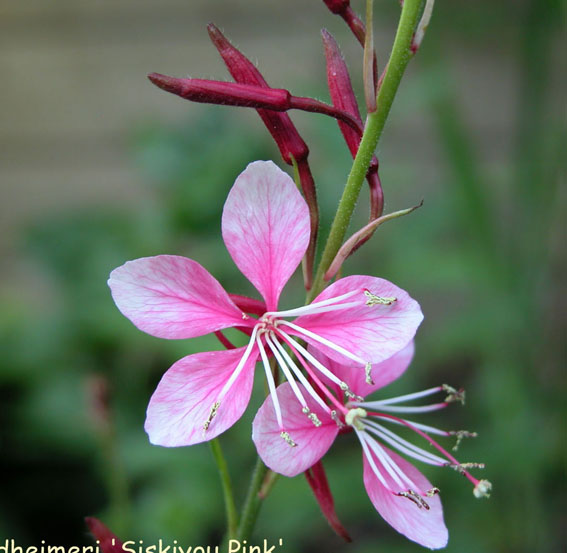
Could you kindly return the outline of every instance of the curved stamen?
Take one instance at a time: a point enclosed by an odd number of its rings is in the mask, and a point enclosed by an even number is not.
[[[442,386],[438,386],[433,388],[413,393],[377,401],[366,402],[365,405],[372,408],[373,407],[380,408],[385,405],[394,404],[421,398],[431,395],[444,390]]]
[[[325,403],[321,397],[314,389],[298,367],[277,339],[275,333],[270,331],[270,336],[273,340],[273,342],[281,354],[285,359],[289,368],[291,369],[297,378],[302,384],[310,395],[326,412],[330,414],[331,410],[329,406]]]
[[[383,413],[369,412],[368,414],[376,417],[396,419],[402,424],[413,430],[425,439],[446,457],[451,463],[457,466],[463,466],[456,458],[449,453],[432,438],[415,426],[402,419]],[[476,486],[478,485],[479,481],[467,471],[464,468],[461,473]]]
[[[438,435],[446,437],[451,435],[451,433],[443,430],[438,429],[434,427],[420,423],[416,423],[416,422],[405,419],[400,419],[424,431],[424,432]],[[383,422],[387,422],[395,424],[404,426],[405,424],[395,419],[387,419]]]
[[[303,328],[289,321],[278,321],[282,324],[290,327],[300,334],[309,337],[346,357],[366,367],[367,361],[352,353],[340,346],[328,340],[309,330]]]
[[[348,413],[348,409],[340,402],[337,399],[320,380],[305,360],[294,346],[295,345],[300,345],[294,341],[292,342],[288,335],[279,329],[275,330],[279,337],[286,343],[309,375],[328,399],[333,403],[336,408],[344,414]]]
[[[401,452],[419,461],[436,466],[443,466],[446,464],[446,460],[422,449],[408,441],[402,438],[393,432],[373,421],[366,420],[365,422],[368,427],[368,431],[372,433]]]
[[[367,436],[365,432],[359,430],[355,427],[353,427],[362,446],[365,455],[374,473],[382,485],[389,491],[394,494],[397,494],[389,486],[386,482],[383,476],[376,465],[374,458],[369,449],[368,445],[366,441]]]
[[[429,412],[439,410],[447,407],[448,403],[440,403],[423,406],[400,406],[380,405],[376,405],[375,402],[355,402],[357,406],[360,406],[364,408],[378,408],[383,411],[387,412],[400,413],[418,413]]]
[[[263,345],[259,335],[256,339],[262,360],[264,366],[271,398],[273,403],[277,421],[280,429],[282,432],[284,431],[280,406],[278,398],[275,384],[271,368]]]
[[[294,394],[299,402],[302,406],[302,411],[311,421],[316,427],[321,426],[321,422],[315,413],[312,413],[307,404],[304,397],[288,367],[285,361],[282,357],[268,334],[266,334],[266,341],[291,387]]]
[[[402,491],[413,490],[417,490],[422,495],[426,495],[427,492],[419,490],[419,488],[401,469],[381,446],[378,442],[369,437],[368,440],[369,445],[376,455],[381,463]],[[402,479],[406,484],[402,483]]]
[[[283,311],[266,312],[264,315],[279,317],[285,317],[320,313],[325,311],[319,309],[330,305],[334,305],[345,299],[349,298],[356,294],[361,292],[361,290],[354,290],[345,294],[327,299],[319,302],[309,304],[301,307]],[[361,304],[359,302],[350,302],[352,303],[336,305],[338,306],[336,307],[342,309]]]
[[[219,402],[223,399],[230,389],[240,374],[242,370],[252,351],[257,336],[258,326],[255,326],[253,330],[247,347],[244,353],[237,366],[221,390],[217,399],[217,402]]]

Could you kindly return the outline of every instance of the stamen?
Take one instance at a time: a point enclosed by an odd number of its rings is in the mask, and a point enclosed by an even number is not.
[[[370,385],[374,385],[374,382],[371,375],[372,366],[371,363],[367,362],[365,366],[366,382],[366,383]]]
[[[418,494],[412,490],[406,490],[408,491],[398,492],[396,495],[409,499],[417,505],[420,509],[425,508],[426,510],[430,510],[429,504]]]
[[[337,376],[335,375],[313,356],[309,353],[307,349],[302,346],[290,336],[280,328],[278,332],[285,340],[289,345],[293,345],[305,358],[308,361],[323,374],[333,382],[340,386],[341,382]],[[282,321],[283,324],[288,322]]]
[[[401,402],[413,400],[432,395],[443,390],[442,386],[435,387],[418,392],[413,393],[377,401],[368,402],[368,406],[377,408],[385,405],[401,403]]]
[[[352,399],[356,401],[362,401],[364,398],[353,393],[350,389],[347,383],[343,381],[340,381],[339,386],[340,388],[344,393],[347,398]]]
[[[431,426],[416,422],[405,419],[396,419],[388,418],[383,421],[403,426],[407,423],[425,432],[447,437],[449,434],[448,432]]]
[[[352,302],[348,304],[341,304],[338,302],[351,297],[356,294],[360,293],[360,290],[354,290],[345,294],[327,299],[319,302],[309,304],[301,307],[283,311],[271,312],[266,312],[263,316],[285,317],[319,313],[325,311],[319,309],[326,306],[338,304],[336,308],[345,308],[361,304],[358,302]]]
[[[258,324],[253,328],[247,348],[244,353],[237,366],[226,383],[219,394],[217,401],[220,402],[228,392],[238,377],[250,355],[255,342],[258,330]]]
[[[401,452],[419,461],[436,466],[446,466],[446,460],[415,445],[375,422],[370,420],[366,420],[366,425],[369,431],[373,433],[381,439]]]
[[[473,468],[484,469],[486,465],[483,463],[470,462],[466,463],[447,463],[444,465],[458,472],[459,474],[466,475],[468,470]]]
[[[293,340],[284,332],[279,329],[276,332],[289,347],[295,356],[299,361],[309,375],[317,385],[321,391],[335,406],[338,410],[346,414],[348,410],[328,389],[320,380],[305,359],[300,354],[296,347],[300,348],[304,354],[306,354],[317,363],[318,363],[302,346]],[[338,383],[338,378],[329,372],[332,377],[333,382]],[[322,367],[327,371],[329,370]]]
[[[377,402],[359,402],[357,405],[367,407],[380,409],[380,410],[385,412],[402,413],[418,413],[429,412],[439,410],[447,407],[447,403],[440,403],[423,406],[400,406],[382,405]],[[377,403],[380,405],[375,405]]]
[[[463,405],[465,405],[465,390],[462,388],[458,390],[446,384],[442,384],[442,389],[448,394],[444,401],[447,403],[455,402],[459,402]]]
[[[393,419],[398,421],[405,426],[413,430],[425,439],[434,447],[444,455],[451,463],[449,464],[460,465],[460,463],[434,440],[424,432],[408,421],[388,414],[372,412],[368,414],[370,415],[386,419]],[[476,486],[478,484],[478,480],[472,476],[469,472],[463,469],[463,475]]]
[[[426,492],[426,494],[428,497],[432,497],[439,494],[440,492],[439,488],[435,487],[432,488]]]
[[[362,446],[365,455],[374,473],[382,485],[390,492],[395,493],[386,482],[383,476],[376,465],[374,458],[370,451],[367,443],[366,442],[367,436],[364,431],[360,431],[355,427],[353,427]]]
[[[290,436],[288,432],[284,431],[283,430],[280,434],[281,438],[291,447],[296,447],[297,445]]]
[[[302,410],[303,413],[306,414],[316,427],[320,427],[322,424],[320,420],[315,413],[311,412],[309,408],[305,406]]]
[[[336,423],[339,428],[344,428],[345,426],[345,424],[339,418],[336,410],[331,410],[331,416],[332,420]]]
[[[304,409],[308,409],[306,402],[303,395],[301,391],[297,385],[287,365],[274,344],[271,339],[270,335],[265,333],[266,341],[272,352],[278,364],[285,376],[291,387],[293,392],[297,399]]]
[[[204,423],[203,426],[203,434],[205,434],[209,427],[213,419],[216,415],[220,406],[220,402],[216,401],[212,406],[209,413],[208,417]]]
[[[377,441],[369,438],[368,443],[382,465],[399,488],[405,488],[408,486],[411,488],[417,488],[417,485],[409,478],[380,445]],[[405,481],[405,484],[401,481]]]
[[[277,421],[280,429],[283,429],[282,416],[278,398],[275,384],[272,372],[265,350],[260,337],[257,337],[257,342],[264,367],[270,393],[271,398],[273,403]]]
[[[365,290],[364,293],[367,298],[366,304],[367,306],[380,305],[390,305],[398,299],[394,297],[383,297],[373,294],[369,290]]]
[[[291,322],[282,320],[280,323],[293,328],[298,333],[311,338],[316,341],[324,345],[346,357],[366,367],[367,362],[361,358],[338,345],[324,338],[313,332],[303,328]]]
[[[473,493],[476,498],[480,498],[484,497],[489,498],[492,490],[492,485],[490,481],[486,480],[480,480],[476,485],[473,491]]]
[[[459,446],[461,442],[464,438],[475,438],[479,435],[475,432],[471,432],[464,430],[460,430],[456,431],[449,431],[448,434],[452,436],[456,436],[457,440],[455,444],[452,449],[453,451],[457,451]]]
[[[270,332],[270,337],[278,350],[287,363],[289,367],[297,378],[303,385],[311,397],[328,413],[330,412],[330,407],[326,404],[307,379],[287,352],[279,342],[274,332]]]

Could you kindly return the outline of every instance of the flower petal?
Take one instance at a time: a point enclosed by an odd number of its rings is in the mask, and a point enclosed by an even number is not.
[[[270,161],[258,161],[252,163],[240,174],[230,192],[224,207],[222,222],[223,237],[228,250],[237,266],[263,296],[270,311],[276,309],[281,291],[299,264],[309,243],[310,225],[308,208],[291,178]]]
[[[209,440],[222,433],[240,418],[249,402],[253,381],[254,367],[258,354],[257,348],[253,348],[239,375],[220,403],[216,414],[205,433],[203,426],[210,416],[212,406],[216,402],[223,387],[241,360],[246,349],[242,347],[233,350],[205,352],[187,356],[175,363],[164,375],[153,395],[148,406],[145,428],[152,444],[170,447],[190,445]]]
[[[359,304],[342,310],[299,316],[294,323],[340,346],[364,360],[374,364],[384,361],[404,348],[412,339],[423,317],[419,304],[403,290],[388,281],[371,276],[353,275],[341,279],[335,282],[314,299],[313,303],[339,296],[358,289],[361,293],[344,300],[345,303],[357,302]],[[353,365],[353,361],[305,334],[304,339],[331,358],[343,364]],[[390,305],[367,305],[368,298],[365,294],[365,290],[381,298],[396,298]]]
[[[162,255],[130,261],[112,271],[108,282],[115,302],[120,311],[136,325],[140,330],[161,338],[180,339],[198,336],[235,325],[246,325],[245,316],[236,306],[217,280],[197,262],[184,257],[169,255]]]
[[[310,410],[317,415],[322,424],[317,428],[302,410],[301,406],[294,394],[290,384],[286,382],[277,388],[284,427],[296,444],[293,448],[279,435],[281,431],[276,420],[275,412],[271,398],[267,397],[254,419],[252,437],[262,461],[272,470],[286,476],[292,477],[306,470],[319,460],[327,451],[338,434],[338,426],[308,394],[303,386],[298,383]]]
[[[329,358],[312,346],[309,346],[309,351],[326,367],[341,380],[347,382],[352,392],[360,396],[365,397],[386,386],[401,376],[410,364],[413,357],[415,348],[412,340],[404,349],[384,361],[373,365],[371,371],[371,376],[374,384],[368,384],[366,381],[366,375],[365,368],[360,366],[350,366],[339,363]],[[342,394],[337,386],[323,375],[319,377],[341,397]]]
[[[407,498],[394,495],[383,486],[375,475],[366,457],[363,455],[364,467],[364,484],[370,499],[381,516],[396,530],[411,540],[431,549],[437,549],[445,547],[448,541],[448,531],[444,523],[442,505],[438,495],[425,498],[431,509],[420,508]],[[428,490],[433,487],[426,478],[411,464],[382,445],[388,454],[409,477],[423,490]],[[388,483],[394,490],[398,488],[384,469],[382,473]],[[379,461],[374,457],[376,464]]]

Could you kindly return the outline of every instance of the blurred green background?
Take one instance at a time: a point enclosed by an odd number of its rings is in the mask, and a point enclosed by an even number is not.
[[[98,516],[124,539],[199,545],[219,543],[225,526],[221,490],[208,444],[169,450],[149,445],[143,429],[146,404],[162,373],[180,356],[221,346],[211,337],[173,343],[138,332],[115,308],[105,282],[110,271],[128,259],[164,253],[185,255],[201,262],[230,292],[254,294],[231,261],[219,235],[223,201],[236,176],[254,159],[281,159],[255,112],[190,104],[156,89],[145,80],[146,72],[228,79],[213,46],[207,43],[206,24],[211,19],[258,65],[272,85],[328,101],[319,29],[326,26],[341,44],[360,94],[361,52],[342,22],[327,11],[321,0],[237,3],[196,1],[51,2],[6,0],[0,8],[0,68],[3,73],[0,172],[2,176],[0,330],[0,544],[12,537],[21,545],[90,543],[82,517]],[[480,438],[461,444],[460,459],[486,462],[485,476],[495,485],[491,500],[475,500],[470,485],[451,471],[421,467],[442,494],[452,553],[555,552],[565,549],[565,304],[558,282],[564,270],[560,183],[565,167],[564,3],[556,1],[438,2],[423,46],[404,79],[378,150],[388,213],[426,200],[415,214],[381,227],[373,240],[346,263],[346,274],[367,273],[390,279],[420,300],[426,318],[417,336],[417,354],[410,371],[384,394],[405,393],[445,382],[468,389],[468,403],[421,419],[444,428],[477,430]],[[348,435],[324,459],[339,516],[355,540],[346,546],[328,528],[303,477],[279,480],[259,516],[257,538],[284,539],[284,552],[413,552],[421,549],[397,534],[375,512],[363,488],[360,446]],[[335,122],[316,115],[291,114],[309,147],[326,230],[351,162]],[[260,378],[248,414],[221,438],[239,501],[244,497],[255,456],[250,436],[252,416],[263,399]],[[396,2],[375,1],[376,41],[380,66],[389,52],[399,9]],[[288,287],[283,308],[297,305],[304,296],[298,274]],[[364,189],[352,230],[363,224],[368,212]],[[360,14],[364,2],[351,2]]]

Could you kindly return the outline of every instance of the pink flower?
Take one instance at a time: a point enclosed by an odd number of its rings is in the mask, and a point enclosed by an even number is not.
[[[291,178],[271,162],[253,162],[237,179],[225,203],[222,220],[222,234],[229,253],[238,267],[264,298],[267,311],[257,318],[243,312],[214,277],[195,261],[183,257],[164,255],[130,261],[111,272],[109,284],[116,305],[138,328],[154,336],[171,339],[191,338],[235,326],[250,335],[248,345],[234,349],[198,353],[182,358],[165,373],[150,401],[145,427],[152,443],[165,446],[189,445],[212,439],[235,423],[243,413],[250,399],[255,363],[260,359],[264,366],[279,429],[280,440],[293,447],[295,443],[282,414],[268,357],[273,355],[296,394],[305,420],[314,427],[322,423],[308,405],[308,400],[330,416],[335,412],[324,403],[300,370],[289,366],[285,343],[316,382],[323,376],[354,398],[347,384],[314,357],[299,341],[305,341],[330,358],[349,364],[364,375],[370,364],[382,361],[402,349],[413,337],[423,317],[418,304],[404,291],[385,280],[368,276],[351,276],[335,281],[308,306],[282,311],[277,310],[280,293],[302,259],[309,241],[310,227],[308,208]],[[305,394],[299,391],[296,379],[302,383]]]
[[[326,387],[320,389],[339,414],[336,418],[329,417],[319,405],[310,401],[307,405],[322,423],[317,429],[307,424],[298,409],[294,391],[287,382],[278,387],[282,417],[287,421],[287,430],[296,439],[296,447],[291,450],[277,438],[277,423],[272,405],[266,401],[259,410],[253,423],[253,438],[260,456],[266,465],[275,471],[290,477],[308,469],[325,454],[339,433],[355,431],[363,449],[363,481],[370,499],[377,511],[391,526],[411,540],[431,549],[443,548],[447,543],[448,532],[443,519],[443,512],[437,489],[411,464],[384,444],[410,457],[431,465],[449,466],[465,476],[475,485],[474,492],[476,497],[488,496],[491,486],[488,481],[475,479],[466,469],[483,466],[475,463],[461,464],[428,435],[457,436],[458,442],[464,437],[476,435],[465,431],[448,432],[398,417],[396,413],[418,413],[441,409],[453,401],[464,401],[464,392],[455,390],[445,385],[416,393],[380,401],[366,401],[361,397],[339,401],[342,392],[332,383],[328,383],[334,394]],[[353,394],[365,396],[397,379],[405,370],[413,357],[414,348],[411,342],[407,347],[390,358],[375,365],[366,376],[355,368],[342,365],[318,352],[314,356],[338,377],[349,383]],[[440,455],[419,447],[399,436],[390,427],[404,426],[413,430],[437,449]],[[442,402],[424,406],[407,406],[398,404],[444,391],[448,395]]]

